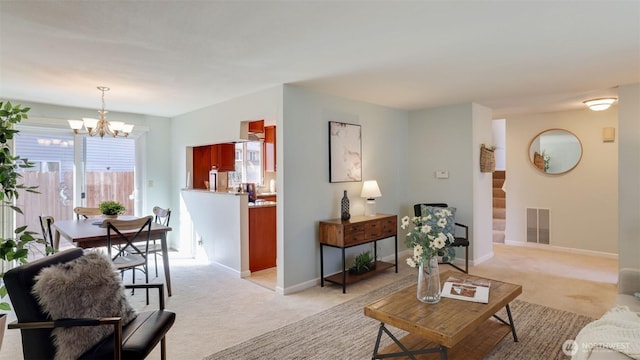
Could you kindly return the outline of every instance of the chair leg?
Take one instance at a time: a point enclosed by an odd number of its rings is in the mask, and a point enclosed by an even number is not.
[[[145,274],[146,283],[149,284],[148,266],[146,265],[145,265],[143,270]],[[146,304],[149,305],[149,290],[147,287],[146,292]]]
[[[161,340],[161,359],[164,360],[166,359],[166,339],[164,336]]]
[[[154,259],[155,269],[156,279],[158,276],[158,263],[157,259],[158,255],[158,252],[154,252]],[[155,245],[155,240],[154,242],[154,247]]]
[[[469,246],[465,246],[465,273],[469,274],[468,273],[468,261],[469,255],[468,257],[469,250]]]
[[[158,264],[157,259],[158,253],[156,249],[156,240],[153,240],[153,247],[154,251],[153,253],[154,257],[154,261],[155,269],[156,279],[158,276]]]

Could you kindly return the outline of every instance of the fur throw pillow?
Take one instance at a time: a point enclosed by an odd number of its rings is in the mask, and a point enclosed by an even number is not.
[[[90,252],[70,262],[45,268],[36,276],[33,292],[44,312],[54,320],[68,318],[79,318],[122,317],[123,325],[128,323],[136,317],[136,313],[126,299],[120,277],[108,256],[99,252]],[[75,359],[106,337],[113,333],[113,328],[110,324],[92,327],[82,327],[56,328],[51,332],[57,349],[55,359]]]

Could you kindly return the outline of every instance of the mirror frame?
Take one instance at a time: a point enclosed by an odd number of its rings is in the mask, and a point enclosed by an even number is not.
[[[576,134],[568,130],[561,128],[549,128],[551,129],[546,129],[536,134],[531,140],[527,149],[527,157],[531,165],[538,171],[544,174],[549,175],[560,175],[565,174],[571,171],[576,167],[577,167],[581,160],[584,152],[584,148],[580,139]],[[574,137],[577,141],[580,148],[580,155],[574,165],[565,171],[553,173],[547,172],[537,167],[535,164],[531,154],[531,148],[535,140],[545,133],[549,132],[552,131],[562,131]]]

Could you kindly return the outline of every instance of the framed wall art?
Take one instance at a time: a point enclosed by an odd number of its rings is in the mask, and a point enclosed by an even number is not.
[[[361,131],[360,125],[329,121],[329,156],[330,182],[355,182],[362,181]]]

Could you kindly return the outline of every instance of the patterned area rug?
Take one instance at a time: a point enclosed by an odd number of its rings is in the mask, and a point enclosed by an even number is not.
[[[272,359],[307,359],[328,360],[341,359],[346,360],[371,359],[377,333],[379,322],[364,315],[363,309],[365,305],[385,295],[415,283],[415,276],[408,276],[398,281],[299,321],[259,336],[209,356],[205,360]],[[581,328],[594,319],[589,317],[516,300],[510,304],[516,326],[519,342],[514,342],[511,333],[507,335],[486,358],[491,359],[569,359],[562,351],[562,345],[566,339],[574,339]],[[392,341],[383,335],[382,348]],[[396,329],[394,335],[403,336],[404,332]],[[504,310],[497,315],[507,319]],[[435,354],[433,359],[439,359],[439,355]]]

